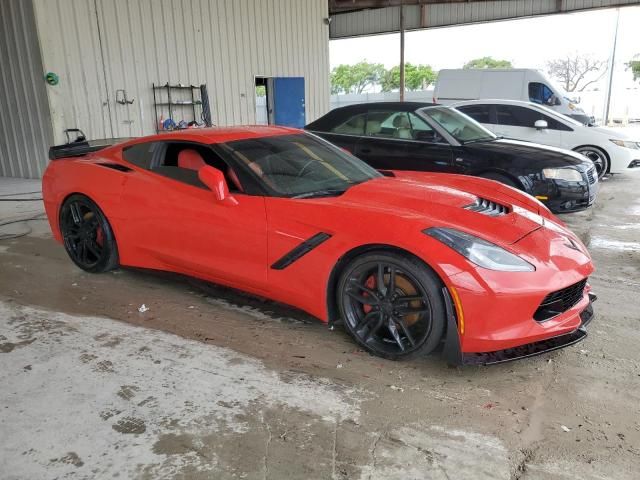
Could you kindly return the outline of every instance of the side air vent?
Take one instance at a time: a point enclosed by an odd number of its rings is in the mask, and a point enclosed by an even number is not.
[[[505,215],[509,213],[509,209],[508,207],[492,201],[478,197],[476,201],[472,204],[465,206],[464,208],[471,211],[490,216],[498,216]]]
[[[101,162],[96,164],[98,164],[98,165],[115,170],[123,172],[128,172],[132,171],[132,169],[123,165],[116,163],[111,163]]]

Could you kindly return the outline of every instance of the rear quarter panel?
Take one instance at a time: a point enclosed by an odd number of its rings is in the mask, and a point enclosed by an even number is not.
[[[50,162],[43,176],[43,197],[47,215],[54,237],[57,241],[62,242],[62,236],[60,231],[59,222],[60,209],[66,198],[75,193],[83,194],[95,202],[101,209],[107,217],[117,238],[119,229],[124,219],[124,213],[120,201],[122,190],[126,177],[125,173],[99,165],[95,162],[120,162],[115,153],[109,155],[93,156],[80,158],[58,159]]]

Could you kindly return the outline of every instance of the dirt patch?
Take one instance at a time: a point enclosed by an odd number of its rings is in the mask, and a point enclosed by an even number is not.
[[[119,397],[125,400],[130,400],[135,397],[136,393],[139,391],[139,387],[138,387],[134,385],[122,385],[117,393]]]
[[[146,430],[146,426],[145,422],[141,419],[133,417],[126,417],[116,422],[118,423],[112,425],[113,430],[123,434],[143,434]]]
[[[84,465],[84,462],[80,458],[77,453],[73,452],[68,452],[66,455],[60,458],[55,458],[50,461],[52,463],[61,463],[68,464],[72,465],[76,467],[80,467]]]

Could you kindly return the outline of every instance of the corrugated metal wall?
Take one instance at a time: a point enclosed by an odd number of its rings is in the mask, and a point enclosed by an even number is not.
[[[255,76],[301,76],[305,78],[306,98],[306,117],[308,122],[325,113],[329,107],[329,88],[328,27],[322,20],[328,16],[327,0],[34,0],[45,69],[60,73],[60,86],[48,88],[56,141],[61,141],[64,128],[81,128],[92,138],[149,134],[155,131],[152,83],[208,84],[213,124],[224,125],[256,123]],[[130,106],[115,103],[115,91],[125,88],[128,98],[136,99]]]
[[[635,5],[640,4],[640,0],[495,0],[471,1],[465,2],[443,3],[405,6],[405,25],[407,30],[448,26],[517,18],[615,6]],[[334,39],[393,32],[398,32],[400,25],[400,7],[388,7],[333,15],[330,27],[330,38]]]
[[[47,152],[51,137],[51,128],[42,67],[40,52],[31,2],[22,0],[1,0],[0,5],[0,176],[39,178],[47,162]]]

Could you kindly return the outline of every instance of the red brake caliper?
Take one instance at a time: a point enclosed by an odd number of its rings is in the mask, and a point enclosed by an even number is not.
[[[366,287],[370,289],[375,291],[376,287],[376,282],[374,276],[369,276],[371,277],[368,277],[364,284]],[[372,310],[372,306],[368,305],[363,305],[363,312],[368,313]],[[369,296],[369,294],[365,292],[364,291],[363,295],[365,298]]]

